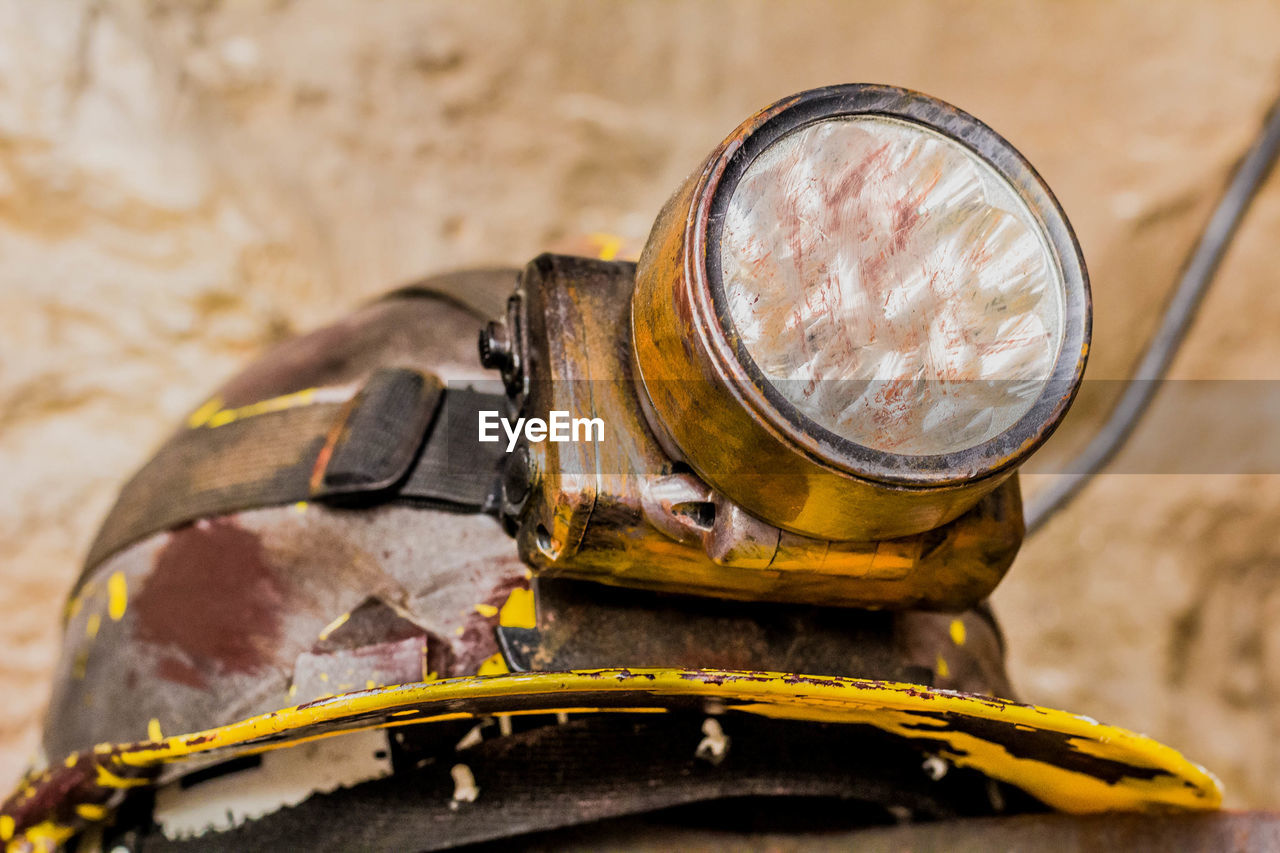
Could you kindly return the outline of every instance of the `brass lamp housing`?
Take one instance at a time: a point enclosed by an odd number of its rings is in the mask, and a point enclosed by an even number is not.
[[[880,540],[836,541],[785,531],[751,514],[677,463],[650,427],[633,369],[627,319],[635,284],[634,264],[543,254],[524,270],[501,335],[519,356],[506,361],[504,375],[513,409],[538,418],[561,409],[608,424],[603,442],[519,442],[504,465],[501,512],[517,542],[521,559],[538,577],[588,580],[609,585],[737,600],[883,609],[968,610],[989,596],[1009,568],[1024,538],[1023,514],[1017,477],[1011,477],[952,522],[911,536]]]
[[[1079,388],[1089,348],[1091,307],[1087,275],[1078,244],[1063,211],[1042,179],[1010,144],[975,118],[935,99],[902,89],[875,85],[844,85],[812,90],[780,101],[751,117],[719,145],[667,203],[657,219],[639,263],[631,313],[633,369],[654,430],[667,451],[690,466],[703,480],[761,519],[791,532],[833,540],[877,540],[913,535],[953,521],[1004,482],[1057,428]],[[1003,178],[1034,215],[1062,278],[1062,340],[1049,377],[1031,407],[1008,430],[962,451],[929,456],[897,454],[869,448],[832,433],[794,409],[756,366],[729,318],[720,271],[719,233],[735,186],[755,157],[788,133],[818,121],[854,115],[882,116],[920,125],[968,148]]]

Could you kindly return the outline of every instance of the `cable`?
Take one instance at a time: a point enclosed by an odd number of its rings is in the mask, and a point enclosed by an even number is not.
[[[1073,459],[1067,469],[1076,472],[1059,478],[1029,502],[1026,516],[1028,533],[1033,533],[1075,497],[1093,477],[1111,461],[1127,441],[1151,403],[1196,314],[1247,209],[1270,172],[1280,152],[1280,98],[1272,106],[1257,138],[1235,171],[1226,190],[1189,257],[1159,325],[1133,375],[1104,424],[1084,450]]]

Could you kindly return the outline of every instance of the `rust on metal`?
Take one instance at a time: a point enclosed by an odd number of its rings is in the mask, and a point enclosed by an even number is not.
[[[645,413],[646,398],[634,372],[627,319],[636,285],[632,264],[546,255],[529,264],[514,302],[522,308],[509,322],[520,326],[521,359],[532,372],[507,378],[529,392],[516,398],[524,414],[543,417],[554,409],[602,419],[609,431],[605,442],[522,443],[514,450],[524,476],[517,486],[508,481],[505,511],[516,521],[521,558],[541,575],[570,577],[623,586],[694,593],[732,599],[872,607],[966,610],[989,595],[1008,569],[1023,539],[1020,491],[1015,477],[1006,478],[954,521],[912,536],[878,541],[837,541],[797,534],[761,519],[684,467]]]

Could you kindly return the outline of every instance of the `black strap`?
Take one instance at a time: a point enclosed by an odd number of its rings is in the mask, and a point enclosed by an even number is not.
[[[89,552],[79,584],[107,557],[153,534],[207,517],[310,500],[366,505],[400,499],[463,512],[478,512],[492,504],[501,460],[502,444],[477,442],[477,412],[483,409],[504,409],[504,397],[468,388],[445,389],[437,377],[407,368],[386,368],[376,371],[348,402],[301,402],[275,410],[255,411],[251,405],[243,415],[211,419],[175,434],[123,488]]]
[[[470,387],[448,389],[427,442],[408,476],[397,492],[397,498],[463,511],[476,512],[491,510],[496,504],[502,465],[505,454],[505,441],[480,443],[478,439],[478,421],[480,412],[488,410],[506,413],[506,399],[503,393],[486,393]]]

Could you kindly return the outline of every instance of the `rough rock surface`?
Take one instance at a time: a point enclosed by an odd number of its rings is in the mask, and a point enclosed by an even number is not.
[[[115,488],[201,395],[273,340],[337,316],[370,295],[423,274],[467,265],[520,262],[579,233],[609,231],[640,242],[664,197],[715,142],[754,109],[795,90],[839,81],[884,81],[924,90],[973,112],[1015,142],[1054,187],[1077,229],[1092,271],[1097,319],[1091,377],[1123,378],[1151,327],[1185,251],[1280,81],[1280,8],[1265,2],[788,3],[350,2],[117,2],[113,0],[0,0],[0,569],[8,606],[0,624],[0,783],[14,778],[32,750],[58,641],[61,600]],[[1275,536],[1280,479],[1264,476],[1105,476],[1027,547],[995,601],[1007,627],[1013,676],[1026,699],[1082,712],[1163,738],[1222,775],[1234,806],[1280,806],[1274,771],[1280,759],[1280,545]],[[1274,285],[1280,180],[1264,191],[1175,369],[1179,377],[1280,379],[1280,298]],[[1065,448],[1089,433],[1106,400],[1087,394],[1055,443]]]

